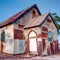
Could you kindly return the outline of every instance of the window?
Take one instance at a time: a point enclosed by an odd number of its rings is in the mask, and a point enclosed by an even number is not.
[[[36,15],[36,13],[35,8],[32,12],[32,17],[33,19]]]
[[[49,19],[47,19],[47,22],[51,22],[51,20]]]
[[[50,30],[48,33],[48,37],[51,38],[52,38],[52,32]]]
[[[52,32],[50,30],[48,33],[48,40],[49,42],[52,41]]]
[[[4,30],[1,34],[1,42],[5,42],[5,33]]]
[[[48,31],[48,29],[46,27],[42,26],[41,30],[44,31]]]

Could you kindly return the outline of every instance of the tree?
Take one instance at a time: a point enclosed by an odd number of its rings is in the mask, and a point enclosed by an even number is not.
[[[59,33],[60,29],[60,15],[59,17],[56,13],[52,13],[52,16],[56,25],[58,29],[58,34],[60,34],[60,31]]]

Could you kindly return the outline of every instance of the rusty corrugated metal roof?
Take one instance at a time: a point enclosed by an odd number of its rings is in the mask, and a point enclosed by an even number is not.
[[[6,26],[7,25],[17,20],[19,19],[17,18],[20,18],[33,8],[36,8],[41,16],[40,10],[39,12],[39,9],[38,9],[36,4],[34,4],[34,5],[30,7],[25,9],[18,13],[9,18],[1,23],[0,22],[0,27]]]
[[[0,27],[10,23],[14,21],[15,21],[16,17],[17,18],[22,14],[23,14],[24,11],[22,11],[9,18],[1,23],[0,22]]]

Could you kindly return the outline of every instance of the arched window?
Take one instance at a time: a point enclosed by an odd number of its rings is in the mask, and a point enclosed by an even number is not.
[[[36,15],[36,11],[37,10],[33,9],[32,13],[32,17],[33,19]]]
[[[51,22],[51,20],[49,19],[47,19],[47,22]]]
[[[1,34],[1,42],[5,42],[5,33],[4,30]]]
[[[48,33],[48,40],[49,42],[52,41],[52,32],[50,30]]]

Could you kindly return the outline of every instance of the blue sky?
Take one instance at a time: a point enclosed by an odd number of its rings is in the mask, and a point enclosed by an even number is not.
[[[34,4],[38,4],[37,5],[42,14],[50,12],[49,11],[49,10],[54,13],[54,12],[58,13],[56,14],[60,16],[60,0],[0,0],[0,22],[1,22],[9,17],[22,10]],[[60,37],[57,38],[60,39]],[[60,44],[60,41],[59,42]]]

